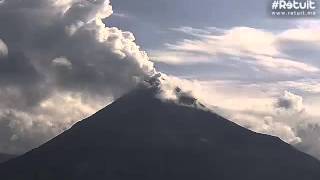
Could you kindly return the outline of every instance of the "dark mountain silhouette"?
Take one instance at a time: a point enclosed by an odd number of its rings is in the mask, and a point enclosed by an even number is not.
[[[20,157],[0,165],[0,180],[316,180],[320,179],[320,165],[319,161],[299,151],[275,137],[259,134],[241,127],[211,112],[161,101],[154,96],[155,91],[148,89],[139,89],[124,96],[92,116],[76,124],[70,129],[38,148],[31,151]]]
[[[12,155],[0,153],[0,163],[2,163],[9,160],[10,159],[14,158],[15,157],[17,156],[13,155]]]

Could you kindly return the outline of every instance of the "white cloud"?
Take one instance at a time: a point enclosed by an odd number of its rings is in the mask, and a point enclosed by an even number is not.
[[[174,28],[174,30],[194,36],[193,38],[187,39],[171,44],[167,44],[167,49],[160,51],[151,51],[153,61],[171,64],[192,64],[214,62],[218,58],[234,59],[247,64],[261,71],[271,72],[281,74],[302,74],[307,73],[311,74],[319,72],[319,68],[305,62],[297,61],[294,55],[283,52],[282,47],[279,45],[286,46],[284,42],[295,41],[290,43],[300,43],[296,41],[303,41],[312,45],[319,40],[312,34],[320,34],[319,29],[313,28],[305,28],[289,29],[278,33],[270,32],[265,30],[246,27],[235,27],[229,30],[220,31],[218,32],[214,29],[210,32],[208,28],[203,29],[197,29],[189,27]],[[221,61],[222,64],[229,63]]]
[[[256,132],[267,134],[279,137],[284,141],[285,141],[294,145],[302,142],[301,138],[297,136],[297,135],[293,128],[288,125],[284,123],[275,121],[273,117],[272,116],[268,116],[262,117],[256,116],[249,113],[236,113],[231,116],[232,120],[242,126],[252,130]]]
[[[131,16],[127,14],[123,13],[119,13],[115,12],[111,15],[114,16],[122,18],[131,18]]]
[[[282,108],[286,110],[290,110],[298,112],[300,112],[304,110],[303,103],[303,98],[300,96],[294,94],[288,91],[285,91],[283,96],[278,99],[277,103],[277,107]]]
[[[291,74],[313,73],[315,73],[319,72],[319,68],[305,63],[294,61],[282,58],[273,58],[275,57],[256,55],[258,56],[253,56],[256,60],[256,61],[251,63],[255,64],[261,67],[270,72],[280,73]]]
[[[155,62],[160,62],[172,65],[187,64],[191,65],[196,63],[200,63],[211,62],[212,60],[212,58],[210,58],[206,55],[199,55],[195,56],[193,53],[187,52],[171,51],[167,52],[159,51],[149,51],[150,55],[151,53],[150,59]]]
[[[290,29],[285,31],[279,34],[278,37],[279,38],[283,40],[308,42],[312,42],[319,43],[320,41],[320,28],[312,27],[305,28],[301,27],[302,28]]]
[[[58,57],[60,58],[55,58],[52,62],[53,65],[59,67],[59,66],[63,67],[67,67],[68,69],[72,69],[72,64],[67,58],[63,57]]]
[[[0,149],[1,152],[22,153],[43,143],[47,140],[61,133],[80,120],[91,115],[112,101],[112,99],[91,98],[87,99],[81,93],[63,92],[56,92],[51,96],[45,100],[36,108],[35,108],[30,111],[25,111],[16,109],[2,108],[0,112],[0,124],[5,127],[0,128],[7,128],[1,131],[7,131],[10,133],[2,134]]]

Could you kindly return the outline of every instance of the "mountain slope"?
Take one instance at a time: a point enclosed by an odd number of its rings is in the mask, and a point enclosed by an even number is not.
[[[9,160],[10,159],[14,158],[15,157],[17,156],[13,155],[12,155],[0,153],[0,163],[2,163]]]
[[[130,93],[94,115],[78,123],[70,129],[42,146],[20,157],[0,165],[0,176],[2,180],[114,180],[211,180],[215,179],[220,180],[299,180],[303,179],[312,180],[320,179],[320,163],[315,159],[299,151],[277,138],[252,132],[237,125],[215,114],[193,108],[181,106],[168,102],[163,102],[154,97],[154,91],[142,89]]]

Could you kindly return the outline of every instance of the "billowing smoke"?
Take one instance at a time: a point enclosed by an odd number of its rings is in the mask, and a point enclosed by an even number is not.
[[[152,77],[157,73],[152,63],[145,52],[135,43],[135,39],[132,33],[122,31],[114,27],[107,27],[103,20],[113,13],[109,0],[11,0],[0,3],[0,114],[0,152],[20,153],[30,149],[68,128],[77,121],[93,113],[124,93],[128,92],[138,84]]]

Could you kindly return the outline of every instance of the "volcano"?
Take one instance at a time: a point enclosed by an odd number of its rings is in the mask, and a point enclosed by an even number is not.
[[[43,145],[21,156],[0,165],[0,180],[7,180],[272,180],[320,180],[320,164],[318,160],[296,149],[278,138],[253,132],[242,127],[216,114],[202,108],[181,105],[168,101],[163,101],[156,97],[157,91],[153,89],[140,88],[120,98],[110,105],[90,117],[79,122],[71,128]]]

